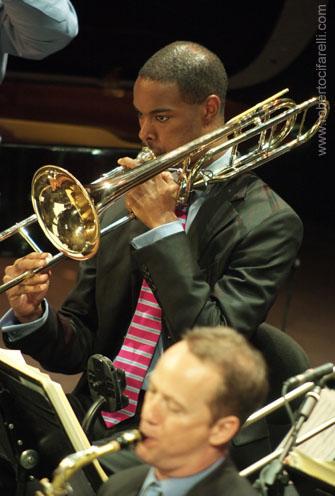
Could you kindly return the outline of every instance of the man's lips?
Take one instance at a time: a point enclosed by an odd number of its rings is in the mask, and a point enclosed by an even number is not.
[[[157,439],[150,433],[142,430],[140,431],[141,433],[142,438],[141,441],[143,442],[149,440],[153,440]]]

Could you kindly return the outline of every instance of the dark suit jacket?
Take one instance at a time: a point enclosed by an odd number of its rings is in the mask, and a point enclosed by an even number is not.
[[[250,337],[259,324],[263,322],[280,286],[288,274],[301,242],[302,226],[300,219],[286,203],[255,175],[247,174],[234,178],[228,183],[217,183],[211,186],[210,194],[198,212],[187,234],[183,232],[169,236],[139,250],[134,250],[130,244],[133,237],[145,231],[145,226],[138,221],[133,221],[102,237],[100,250],[94,258],[81,264],[78,283],[63,305],[60,312],[50,311],[46,324],[36,332],[14,343],[6,342],[9,347],[19,348],[36,359],[48,370],[66,373],[76,373],[84,370],[90,355],[100,353],[113,359],[120,347],[135,308],[143,275],[148,281],[163,310],[163,336],[165,347],[177,340],[185,329],[206,325],[229,325]],[[103,226],[126,213],[121,198],[104,216]],[[80,384],[86,383],[84,376]]]
[[[256,496],[258,493],[252,487],[247,480],[239,476],[234,466],[227,460],[212,473],[193,487],[187,494],[187,496]],[[108,481],[102,485],[98,492],[98,496],[136,496],[139,492],[149,469],[147,465],[134,467],[117,473],[110,477]]]

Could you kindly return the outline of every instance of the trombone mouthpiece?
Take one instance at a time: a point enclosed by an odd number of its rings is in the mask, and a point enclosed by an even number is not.
[[[146,147],[143,147],[137,155],[136,158],[138,160],[141,162],[146,162],[152,160],[154,160],[156,157],[154,153],[149,147],[145,146]]]

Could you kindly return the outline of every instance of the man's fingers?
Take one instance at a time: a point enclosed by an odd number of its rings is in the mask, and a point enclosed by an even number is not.
[[[161,174],[162,179],[166,182],[169,183],[174,183],[176,184],[175,180],[172,174],[168,171],[163,171]]]
[[[5,275],[12,278],[17,276],[17,275],[27,271],[46,266],[51,255],[47,253],[32,253],[24,257],[17,259],[11,266],[7,266],[5,270]]]
[[[49,273],[40,273],[31,276],[24,280],[19,284],[17,285],[20,286],[28,283],[26,282],[29,281],[29,285],[35,285],[42,284],[46,283],[49,279]],[[5,275],[3,279],[5,283],[6,283],[12,280],[14,278],[10,275]]]
[[[20,286],[21,290],[21,295],[22,297],[22,294],[28,295],[26,294],[33,295],[39,293],[46,292],[49,286],[49,282],[46,283],[42,284],[37,284],[33,285],[29,284],[25,284]]]
[[[124,157],[118,159],[117,163],[126,169],[132,169],[138,166],[139,165],[139,161],[135,159],[131,159],[130,157]]]
[[[30,284],[30,279],[27,280],[18,284],[12,288],[7,292],[10,299],[12,300],[16,299],[20,299],[23,294],[29,295],[33,296],[40,293],[46,293],[48,290],[50,282],[49,280],[46,281],[34,282],[34,284]]]

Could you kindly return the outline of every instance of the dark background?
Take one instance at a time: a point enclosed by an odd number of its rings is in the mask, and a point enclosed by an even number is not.
[[[41,62],[32,63],[39,72],[64,73],[83,76],[105,77],[110,72],[116,73],[123,79],[130,80],[134,78],[140,65],[155,51],[164,45],[177,39],[187,39],[196,41],[217,52],[224,60],[229,74],[234,74],[256,57],[270,35],[284,5],[284,1],[273,0],[270,5],[264,1],[254,2],[252,7],[243,7],[233,2],[224,2],[217,0],[199,0],[196,4],[188,0],[184,1],[169,0],[168,2],[160,0],[147,0],[143,2],[128,0],[113,3],[108,0],[98,0],[94,3],[72,0],[78,15],[80,26],[80,34],[66,49],[66,57],[64,52],[59,52]],[[9,68],[31,71],[33,66],[31,61],[12,59]]]

